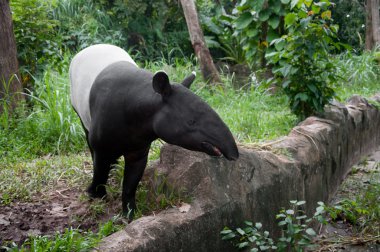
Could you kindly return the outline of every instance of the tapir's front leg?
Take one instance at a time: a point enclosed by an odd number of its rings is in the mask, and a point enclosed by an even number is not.
[[[91,197],[97,198],[101,198],[106,195],[106,190],[105,186],[107,182],[109,175],[110,170],[112,166],[113,165],[117,162],[117,158],[94,151],[93,158],[93,166],[94,170],[93,175],[93,179],[91,184],[88,188],[87,191]]]
[[[144,172],[147,162],[148,155],[149,151],[149,146],[145,149],[129,153],[124,155],[125,159],[125,165],[123,185],[122,198],[122,202],[123,214],[127,216],[131,221],[133,218],[135,209],[136,209],[135,197],[138,184],[140,181]]]

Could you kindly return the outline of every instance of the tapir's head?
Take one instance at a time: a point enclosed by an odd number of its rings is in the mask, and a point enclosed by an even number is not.
[[[206,153],[212,156],[219,156],[223,155],[229,160],[236,160],[239,156],[238,150],[234,139],[229,129],[214,110],[210,106],[189,90],[191,84],[195,78],[195,72],[189,76],[179,85],[171,85],[168,77],[165,72],[157,72],[153,78],[152,84],[154,89],[161,97],[161,105],[154,118],[153,125],[154,130],[157,136],[169,143],[183,147],[187,149]]]

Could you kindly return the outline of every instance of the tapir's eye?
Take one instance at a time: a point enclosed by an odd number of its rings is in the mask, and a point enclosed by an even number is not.
[[[194,126],[196,123],[196,121],[194,120],[188,120],[187,123],[189,126]]]

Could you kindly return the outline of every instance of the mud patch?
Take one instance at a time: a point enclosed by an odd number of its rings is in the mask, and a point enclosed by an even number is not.
[[[15,202],[5,206],[0,206],[0,246],[8,241],[12,241],[19,245],[23,243],[30,235],[51,235],[66,228],[71,227],[78,228],[82,230],[89,230],[96,231],[100,223],[104,222],[116,215],[121,211],[121,204],[120,200],[91,200],[85,194],[83,188],[70,188],[58,187],[57,189],[41,194],[33,196],[30,202]],[[99,205],[102,210],[94,211],[94,205]],[[100,204],[104,204],[103,208]]]

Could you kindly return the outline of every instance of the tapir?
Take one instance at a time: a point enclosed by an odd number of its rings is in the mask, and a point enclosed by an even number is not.
[[[82,50],[72,59],[69,71],[71,86],[71,103],[83,126],[93,161],[93,179],[87,191],[91,197],[102,197],[106,195],[106,185],[111,167],[116,163],[119,157],[124,156],[125,163],[122,193],[122,205],[123,213],[132,216],[136,207],[135,200],[136,189],[146,167],[148,154],[152,141],[159,138],[168,143],[180,146],[189,150],[203,152],[213,156],[223,156],[229,160],[236,160],[239,156],[237,145],[229,129],[214,110],[205,102],[188,89],[196,77],[194,72],[183,80],[181,84],[171,83],[167,74],[163,71],[159,71],[154,74],[137,66],[128,53],[122,49],[113,45],[101,44],[91,46]]]

